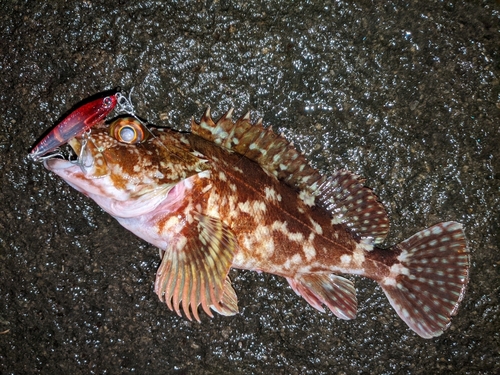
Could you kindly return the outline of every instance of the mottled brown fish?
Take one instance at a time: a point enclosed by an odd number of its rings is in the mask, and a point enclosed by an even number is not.
[[[326,305],[340,319],[352,319],[356,316],[357,304],[354,284],[339,274],[361,275],[377,281],[398,314],[416,333],[425,338],[437,337],[447,328],[461,301],[468,281],[469,255],[462,226],[455,222],[442,222],[420,232],[390,249],[379,248],[389,230],[389,221],[383,206],[361,178],[348,171],[338,171],[327,177],[321,176],[287,140],[262,126],[260,119],[254,126],[248,114],[233,122],[231,110],[214,123],[208,109],[199,123],[192,121],[190,133],[148,127],[133,117],[120,118],[109,124],[102,123],[92,128],[90,134],[68,141],[79,157],[77,163],[55,158],[45,160],[44,165],[76,189],[91,198],[129,230],[162,250],[162,260],[156,276],[155,291],[170,309],[199,321],[199,305],[211,317],[211,310],[227,316],[238,312],[237,299],[228,276],[231,267],[266,272],[285,277],[295,292],[321,312]]]

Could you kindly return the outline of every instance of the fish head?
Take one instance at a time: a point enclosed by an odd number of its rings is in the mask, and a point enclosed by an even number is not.
[[[44,160],[44,166],[59,176],[75,189],[90,197],[113,216],[128,217],[146,213],[159,205],[176,185],[194,175],[204,171],[206,167],[205,160],[191,149],[185,134],[168,129],[147,128],[141,121],[133,117],[121,117],[109,124],[101,123],[93,127],[90,132],[81,137],[72,138],[68,142],[78,159],[74,161],[55,158]]]

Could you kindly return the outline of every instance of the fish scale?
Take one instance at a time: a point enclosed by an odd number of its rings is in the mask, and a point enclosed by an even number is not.
[[[192,120],[191,133],[183,133],[168,129],[145,128],[144,124],[133,117],[95,125],[84,139],[78,137],[68,141],[74,150],[86,159],[78,163],[52,158],[44,161],[45,167],[91,198],[129,230],[161,249],[162,259],[156,276],[155,291],[172,311],[200,321],[199,308],[212,317],[212,311],[225,315],[238,313],[237,298],[228,275],[231,268],[247,269],[285,277],[294,291],[316,309],[324,312],[324,305],[342,320],[356,317],[357,304],[355,286],[341,274],[355,274],[370,278],[379,283],[397,313],[413,331],[425,338],[437,337],[448,327],[463,297],[468,280],[469,255],[462,225],[455,222],[439,223],[388,249],[379,248],[389,230],[389,221],[384,207],[360,177],[345,169],[324,177],[282,136],[263,126],[261,119],[252,125],[249,113],[234,121],[232,108],[217,121],[212,120],[209,108],[198,122]],[[121,123],[138,127],[135,133],[152,135],[139,139],[130,139],[130,128],[121,139]]]

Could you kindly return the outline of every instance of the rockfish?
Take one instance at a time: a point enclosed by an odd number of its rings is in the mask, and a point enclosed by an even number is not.
[[[339,274],[361,275],[377,281],[399,316],[421,337],[428,338],[440,335],[450,324],[451,317],[456,313],[468,282],[469,254],[462,225],[456,222],[439,223],[388,249],[379,248],[389,230],[389,221],[384,207],[360,177],[345,169],[323,177],[285,138],[262,126],[262,121],[252,124],[248,114],[233,122],[231,109],[215,123],[208,108],[199,123],[192,120],[190,133],[148,126],[134,117],[120,117],[109,124],[102,121],[81,136],[73,138],[68,142],[78,156],[78,162],[55,158],[44,159],[45,167],[58,175],[74,188],[92,199],[127,229],[160,249],[162,258],[156,277],[155,292],[176,313],[200,321],[199,306],[212,318],[212,310],[224,315],[232,315],[238,313],[237,298],[228,275],[231,268],[259,271],[285,277],[293,290],[315,308],[323,312],[326,305],[340,319],[352,319],[356,316],[357,304],[354,284]]]

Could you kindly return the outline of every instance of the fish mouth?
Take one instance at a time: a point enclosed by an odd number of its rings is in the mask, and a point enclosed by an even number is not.
[[[71,150],[68,149],[67,158],[61,152],[59,157],[54,157],[43,160],[43,164],[45,168],[62,178],[65,182],[78,191],[88,196],[90,196],[103,207],[106,205],[105,199],[112,197],[113,193],[112,181],[105,178],[111,174],[105,162],[97,164],[96,157],[99,158],[99,154],[93,142],[85,138],[81,139],[74,138],[66,142],[71,146]],[[101,189],[103,184],[107,186],[106,189]]]
[[[94,157],[90,151],[94,147],[87,147],[90,141],[86,139],[71,138],[67,143],[69,146],[66,153],[59,153],[56,155],[61,157],[54,157],[48,158],[43,161],[44,167],[49,170],[53,171],[71,168],[80,169],[85,175],[89,169],[93,167],[94,163]]]

